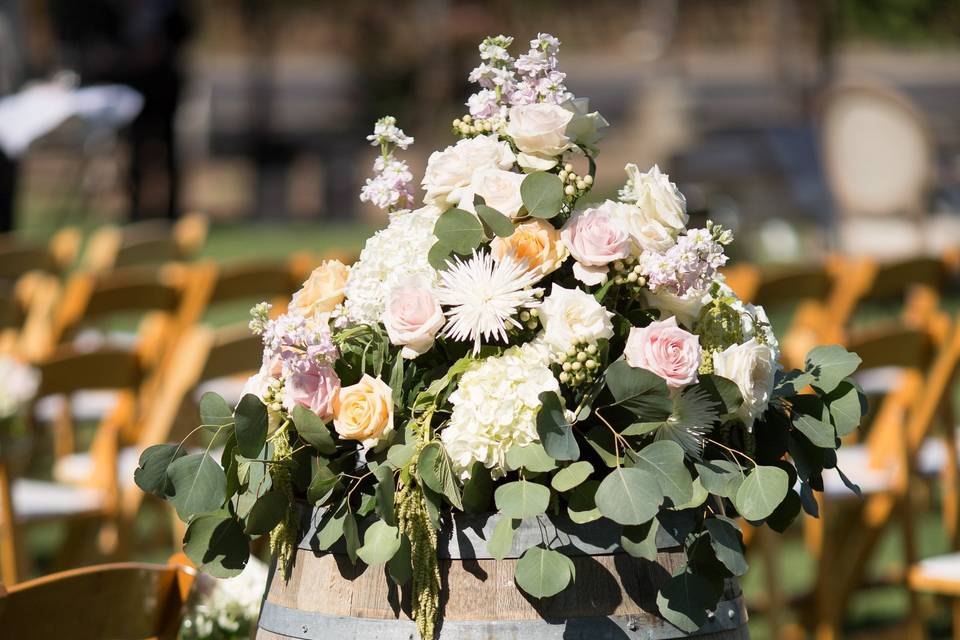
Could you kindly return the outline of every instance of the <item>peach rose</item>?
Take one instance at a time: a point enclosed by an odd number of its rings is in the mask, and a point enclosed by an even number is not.
[[[635,327],[631,329],[624,352],[627,363],[631,366],[645,369],[664,379],[669,387],[677,389],[697,381],[697,374],[701,361],[701,349],[697,336],[679,328],[675,317],[671,317],[666,320],[653,322],[649,325],[641,328]]]
[[[299,290],[293,296],[291,303],[291,309],[300,311],[308,315],[331,312],[344,298],[344,291],[349,270],[347,266],[337,260],[329,260],[324,262],[314,270]]]
[[[431,292],[424,278],[413,278],[391,290],[386,303],[386,308],[382,316],[382,320],[392,344],[402,346],[401,354],[404,358],[413,359],[429,350],[434,343],[436,334],[446,321],[442,309]]]
[[[284,407],[291,412],[296,405],[302,405],[320,417],[324,422],[328,422],[333,416],[333,410],[334,402],[340,389],[340,380],[332,368],[324,366],[313,366],[309,371],[292,373],[284,383]]]
[[[516,226],[513,234],[507,238],[495,237],[490,245],[493,258],[498,261],[508,254],[512,254],[518,259],[527,261],[530,271],[536,271],[542,278],[559,268],[569,254],[567,248],[560,240],[560,232],[547,221],[539,219],[533,219]]]
[[[335,431],[344,439],[361,441],[366,449],[378,444],[379,440],[393,431],[393,405],[391,388],[381,380],[365,374],[357,384],[341,388],[334,398],[333,409],[333,419]]]

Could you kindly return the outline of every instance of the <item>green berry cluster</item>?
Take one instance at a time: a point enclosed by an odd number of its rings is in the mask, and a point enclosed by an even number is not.
[[[282,379],[272,379],[264,392],[263,401],[270,412],[281,413],[283,410],[282,397],[283,399],[284,384]]]
[[[646,284],[646,279],[642,274],[641,266],[637,262],[636,257],[631,256],[623,260],[618,260],[612,263],[613,277],[613,281],[615,285],[625,287],[633,294],[639,294]]]
[[[580,176],[574,172],[574,168],[572,164],[567,163],[559,170],[558,176],[564,184],[564,194],[568,202],[573,202],[578,198],[591,189],[594,181],[592,175]]]
[[[452,123],[452,129],[454,134],[462,137],[469,137],[493,132],[498,129],[499,123],[492,120],[476,119],[467,114],[459,118],[454,119]]]
[[[597,344],[579,343],[568,350],[559,361],[561,370],[558,378],[560,383],[571,388],[575,388],[590,384],[595,380],[600,368]]]

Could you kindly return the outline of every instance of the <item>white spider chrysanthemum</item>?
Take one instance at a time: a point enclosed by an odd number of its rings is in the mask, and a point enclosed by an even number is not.
[[[448,263],[448,269],[439,273],[440,280],[435,294],[440,304],[449,308],[446,313],[448,320],[443,335],[459,341],[474,340],[474,354],[480,351],[481,339],[488,341],[497,340],[508,342],[507,326],[520,328],[521,324],[514,318],[522,309],[536,307],[539,303],[537,296],[543,289],[530,287],[538,280],[537,274],[528,270],[526,263],[508,255],[496,262],[489,253],[478,254],[476,250],[466,262],[458,257]]]

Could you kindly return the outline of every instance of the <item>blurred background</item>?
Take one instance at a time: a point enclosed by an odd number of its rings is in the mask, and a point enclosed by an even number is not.
[[[158,263],[169,259],[242,264],[300,254],[351,256],[386,218],[357,198],[377,151],[365,142],[376,118],[391,113],[417,143],[401,155],[419,178],[430,152],[453,142],[449,122],[466,112],[467,74],[478,62],[477,44],[488,34],[513,34],[518,52],[540,31],[561,39],[560,63],[569,88],[608,118],[610,135],[601,144],[595,198],[613,196],[625,179],[624,163],[659,164],[683,190],[695,222],[710,218],[735,230],[733,281],[746,299],[795,295],[772,319],[782,334],[795,329],[797,304],[816,298],[823,308],[800,333],[831,324],[834,338],[855,343],[847,329],[881,319],[916,324],[959,308],[956,284],[960,230],[960,4],[955,0],[666,0],[558,2],[222,0],[0,0],[0,221],[2,274],[20,308],[20,338],[29,312],[20,278],[28,270],[26,247],[44,247],[40,260],[67,292],[77,274],[104,273],[149,254]],[[941,485],[921,484],[918,508],[909,515],[917,529],[882,528],[856,581],[877,588],[849,589],[840,611],[830,612],[843,637],[901,637],[919,610],[927,633],[949,638],[951,609],[926,596],[919,605],[905,578],[909,562],[950,550],[957,531],[944,515]],[[756,639],[816,629],[819,613],[803,613],[830,591],[802,595],[831,581],[810,532],[775,543],[751,542],[753,569],[745,581]],[[52,569],[63,535],[43,527],[25,539],[37,573]],[[243,320],[250,304],[236,303],[203,316],[215,328]],[[911,306],[890,301],[919,283],[935,301]],[[111,325],[137,337],[139,326],[126,320]],[[916,498],[912,489],[896,494],[896,509]],[[57,316],[56,293],[49,294],[47,317]],[[59,323],[61,340],[80,311]],[[843,525],[855,533],[864,521],[853,519]],[[155,550],[133,552],[134,557],[157,557]],[[896,279],[897,291],[879,291]],[[792,280],[765,277],[790,272]],[[960,579],[960,563],[947,572]],[[951,386],[941,396],[958,397]]]

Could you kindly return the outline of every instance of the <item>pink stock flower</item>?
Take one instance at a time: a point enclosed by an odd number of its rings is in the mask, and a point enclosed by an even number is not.
[[[671,317],[666,320],[653,322],[644,328],[635,327],[631,329],[624,352],[625,359],[630,366],[645,369],[664,379],[670,388],[679,389],[697,381],[697,374],[701,361],[702,352],[697,336],[679,328],[675,317]]]
[[[612,262],[626,258],[630,255],[632,247],[630,236],[602,206],[597,208],[592,208],[577,212],[570,218],[561,230],[561,239],[577,262],[573,266],[574,276],[580,281],[588,285],[601,284],[607,280],[608,266]]]

